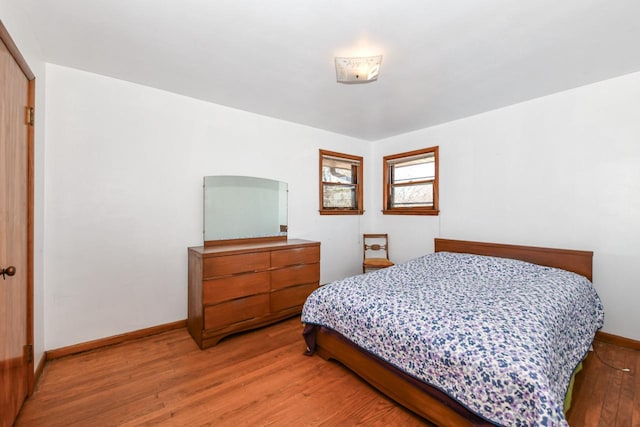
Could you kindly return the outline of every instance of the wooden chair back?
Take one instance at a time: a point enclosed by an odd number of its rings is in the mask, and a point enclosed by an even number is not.
[[[367,234],[363,234],[363,274],[367,268],[378,269],[388,267],[394,265],[389,259],[389,251],[388,234],[373,234],[369,233]]]

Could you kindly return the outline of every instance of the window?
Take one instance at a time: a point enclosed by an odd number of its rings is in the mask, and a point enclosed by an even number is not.
[[[362,190],[363,158],[361,157],[323,150],[320,150],[320,214],[326,215],[337,214],[363,214],[363,192]]]
[[[385,156],[383,160],[383,178],[384,182],[383,203],[383,214],[425,215],[438,215],[438,146],[430,148],[392,155]]]

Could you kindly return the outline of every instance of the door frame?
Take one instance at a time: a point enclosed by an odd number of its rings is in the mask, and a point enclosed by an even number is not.
[[[35,176],[34,165],[34,122],[27,129],[27,223],[27,305],[26,309],[27,345],[32,345],[31,360],[27,365],[27,385],[28,395],[32,395],[35,384],[34,371],[35,356],[33,352],[34,342],[34,241],[34,180]],[[1,20],[0,21],[0,39],[5,45],[28,80],[28,107],[35,110],[35,75],[30,68]]]

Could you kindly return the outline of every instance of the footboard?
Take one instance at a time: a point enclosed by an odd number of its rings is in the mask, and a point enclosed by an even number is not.
[[[423,383],[407,375],[393,366],[361,349],[337,333],[326,328],[314,326],[304,332],[314,334],[313,347],[308,354],[314,351],[321,357],[327,360],[332,359],[341,363],[381,392],[404,407],[439,426],[447,427],[474,426],[488,426],[492,425],[474,414],[438,390]],[[311,340],[307,339],[308,345]]]

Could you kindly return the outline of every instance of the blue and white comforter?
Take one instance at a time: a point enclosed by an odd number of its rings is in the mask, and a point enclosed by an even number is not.
[[[586,354],[596,331],[603,325],[603,307],[591,283],[584,277],[570,272],[509,259],[443,252],[438,252],[369,274],[355,276],[323,286],[310,295],[303,309],[302,322],[331,328],[365,349],[420,380],[440,389],[475,413],[492,422],[507,426],[532,425],[567,425],[563,412],[563,402],[573,370]]]

